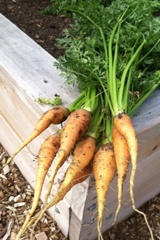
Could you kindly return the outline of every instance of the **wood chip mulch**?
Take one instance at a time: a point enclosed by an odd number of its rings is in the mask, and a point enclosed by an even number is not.
[[[29,209],[30,209],[33,197],[33,190],[26,180],[24,178],[19,170],[13,162],[9,163],[11,164],[5,166],[0,172],[0,240],[15,240],[16,235],[23,224]],[[56,223],[49,215],[50,214],[45,214],[44,216],[38,224],[36,228],[34,233],[33,240],[66,240],[65,236],[61,232]],[[1,144],[0,147],[0,168],[5,164],[9,156]],[[30,231],[27,231],[22,240],[30,240]],[[42,201],[37,208],[36,212],[38,212],[42,205]]]

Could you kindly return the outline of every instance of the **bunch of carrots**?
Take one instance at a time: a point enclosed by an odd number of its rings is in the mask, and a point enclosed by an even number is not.
[[[139,46],[132,49],[131,54],[120,71],[118,70],[118,66],[120,48],[119,44],[120,32],[127,18],[128,7],[118,18],[107,40],[102,27],[87,15],[75,9],[69,9],[84,18],[97,29],[101,37],[104,54],[104,62],[103,75],[105,75],[105,80],[95,74],[92,87],[88,86],[81,94],[68,108],[61,106],[54,107],[46,112],[37,123],[33,132],[30,136],[11,157],[6,164],[8,164],[19,152],[23,148],[42,133],[51,124],[63,124],[62,128],[44,141],[39,151],[38,158],[38,162],[37,175],[32,206],[21,229],[15,239],[18,240],[31,225],[35,226],[45,211],[63,199],[66,194],[74,185],[83,181],[93,172],[95,179],[98,209],[97,226],[99,240],[103,239],[101,229],[106,201],[106,197],[111,183],[117,172],[118,204],[113,225],[115,224],[122,202],[122,193],[123,183],[128,170],[129,163],[131,163],[130,188],[130,196],[132,204],[134,210],[143,215],[146,223],[150,232],[151,238],[153,240],[153,234],[146,217],[144,213],[136,209],[133,190],[134,185],[134,181],[137,165],[137,154],[138,150],[136,134],[131,118],[141,105],[160,84],[160,70],[155,71],[151,79],[146,85],[143,78],[139,80],[139,84],[135,83],[134,78],[134,74],[138,70],[141,63],[150,52],[146,53],[145,57],[140,55],[147,42],[143,37]],[[71,154],[72,156],[72,161],[67,170],[64,177],[52,199],[48,202],[52,186],[58,171],[66,161]],[[37,207],[45,177],[53,161],[54,161],[44,202],[43,208],[31,219]],[[139,95],[135,96],[134,91],[139,91]]]

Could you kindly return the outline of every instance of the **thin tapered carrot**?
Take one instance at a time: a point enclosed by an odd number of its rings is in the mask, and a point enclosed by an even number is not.
[[[38,163],[36,180],[35,185],[33,203],[32,201],[32,206],[28,215],[27,216],[22,228],[18,234],[16,238],[17,240],[22,235],[23,231],[26,227],[30,219],[37,207],[44,181],[49,168],[50,167],[58,149],[60,144],[60,133],[55,133],[47,138],[42,144],[38,154]]]
[[[72,187],[79,183],[81,183],[87,179],[90,175],[92,171],[92,164],[90,161],[89,165],[79,172],[72,181],[67,184],[64,189],[63,184],[64,180],[65,182],[65,176],[64,179],[60,184],[58,188],[56,193],[50,202],[49,201],[45,207],[44,207],[40,213],[36,214],[36,215],[33,220],[34,221],[30,220],[32,221],[28,224],[30,225],[36,220],[33,227],[33,229],[41,218],[45,211],[47,210],[62,200]],[[63,187],[63,192],[62,190]]]
[[[115,156],[117,171],[118,177],[117,175],[117,180],[118,198],[118,206],[115,214],[115,218],[113,224],[115,224],[121,206],[122,200],[122,195],[123,183],[125,179],[126,175],[128,171],[128,167],[130,160],[130,156],[128,146],[128,144],[124,136],[120,134],[118,130],[114,127],[113,126],[113,130],[112,134],[113,138],[113,143]]]
[[[79,141],[85,134],[91,122],[91,114],[90,112],[85,110],[86,109],[80,109],[71,113],[68,119],[63,128],[61,135],[60,143],[60,147],[55,160],[55,163],[52,170],[48,186],[46,191],[46,195],[44,201],[45,205],[46,203],[49,195],[54,181],[54,179],[59,169],[64,163],[67,159],[70,154],[71,151],[74,147],[77,141]]]
[[[133,193],[134,181],[135,174],[137,167],[137,157],[138,147],[136,135],[131,119],[128,115],[122,113],[117,115],[114,118],[114,124],[115,128],[119,131],[119,133],[125,137],[128,144],[130,156],[131,158],[131,164],[132,166],[130,180],[130,195],[133,206],[135,209],[134,197]]]
[[[81,173],[82,171],[83,173],[84,168],[88,166],[92,159],[94,155],[96,147],[96,142],[95,138],[89,136],[85,136],[76,146],[74,152],[72,162],[68,168],[62,181],[57,191],[55,196],[53,197],[52,201],[48,203],[49,204],[44,203],[44,209],[42,214],[49,208],[54,205],[61,200],[62,200],[65,195],[70,189],[73,185],[78,183],[79,181],[83,180]],[[85,176],[88,175],[88,171],[87,174],[86,173],[87,169],[86,171],[85,169]],[[23,232],[27,229],[26,228],[22,230],[24,231]],[[90,171],[91,171],[90,168],[89,166],[89,170]]]
[[[62,182],[60,184],[58,188],[56,193],[50,202],[46,203],[48,204],[42,208],[42,210],[39,214],[35,216],[34,220],[35,222],[33,226],[33,230],[34,229],[38,222],[41,218],[46,210],[47,210],[62,200],[72,187],[79,183],[81,183],[87,179],[90,175],[92,171],[92,164],[89,164],[87,167],[82,170],[74,177],[72,181],[68,182],[68,183],[64,188],[63,183],[65,180],[65,176]],[[29,226],[30,225],[33,223],[32,219],[30,224],[29,222]]]
[[[11,157],[10,157],[5,165],[9,164],[14,157],[28,144],[34,139],[38,136],[52,124],[59,124],[66,120],[68,116],[70,113],[68,109],[62,106],[56,106],[51,109],[45,112],[39,120],[36,125],[32,133],[31,134],[22,144]]]
[[[90,175],[92,171],[92,165],[90,162],[89,165],[78,173],[75,177],[63,190],[63,191],[61,190],[63,186],[62,187],[64,179],[59,186],[57,191],[56,193],[50,202],[37,214],[35,216],[30,222],[28,226],[30,226],[35,220],[34,226],[33,224],[33,229],[34,229],[38,222],[41,218],[46,210],[47,210],[62,200],[72,187],[79,183],[81,183],[87,179]]]
[[[128,144],[130,156],[131,158],[131,164],[132,166],[130,180],[130,195],[133,206],[134,207],[135,207],[133,191],[134,184],[134,180],[135,174],[137,167],[137,157],[138,147],[136,135],[131,119],[128,115],[122,113],[117,115],[114,118],[114,124],[115,128],[119,131],[119,133],[125,137]]]
[[[131,118],[127,115],[123,113],[118,113],[114,118],[114,124],[115,128],[119,131],[119,133],[125,137],[128,144],[130,156],[131,158],[131,163],[132,169],[131,167],[130,184],[130,196],[132,204],[133,209],[144,217],[146,224],[150,232],[151,238],[153,240],[154,240],[153,233],[147,219],[146,214],[136,208],[135,203],[133,190],[134,184],[134,180],[137,167],[137,160],[138,146],[136,134]]]
[[[96,186],[96,190],[98,206],[98,215],[97,224],[98,236],[98,240],[103,239],[101,232],[101,228],[102,224],[104,211],[107,193],[108,193],[110,183],[111,183],[116,173],[116,165],[114,153],[112,144],[110,143],[106,143],[101,146],[96,153],[93,159],[93,173],[95,178]]]

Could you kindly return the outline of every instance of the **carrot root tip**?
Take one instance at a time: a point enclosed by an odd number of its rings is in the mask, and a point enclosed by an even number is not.
[[[101,232],[102,220],[99,220],[97,224],[98,236],[98,240],[103,240],[103,237]]]

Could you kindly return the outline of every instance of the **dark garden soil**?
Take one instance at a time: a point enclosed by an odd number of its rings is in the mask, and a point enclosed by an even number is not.
[[[72,22],[71,19],[67,19],[64,15],[60,16],[42,15],[41,17],[38,12],[42,10],[51,3],[49,0],[12,0],[0,0],[0,12],[12,22],[16,25],[29,36],[33,39],[47,51],[56,58],[63,54],[62,50],[58,49],[56,42],[56,40],[62,33],[64,29],[72,26]]]
[[[38,15],[39,11],[50,4],[50,0],[0,0],[0,12],[46,50],[57,59],[64,52],[57,47],[56,39],[61,35],[63,30],[68,27],[72,27],[72,20],[68,19],[64,16]],[[0,240],[15,239],[16,234],[24,220],[26,212],[29,208],[33,195],[33,191],[14,164],[11,164],[8,170],[9,172],[5,174],[2,169],[0,172]],[[150,236],[143,219],[139,214],[135,214],[117,226],[112,228],[103,235],[105,240],[150,240]],[[158,195],[143,206],[142,206],[141,210],[145,212],[154,233],[155,240],[160,239],[160,195]],[[54,221],[46,214],[42,222],[40,222],[35,231],[35,235],[44,232],[49,240],[65,240],[65,238]],[[5,162],[8,156],[2,146],[0,146],[0,165]],[[7,232],[7,228],[13,219],[14,222],[12,228],[8,230],[10,233],[8,238],[5,238]],[[30,240],[29,231],[23,239]],[[21,207],[17,207],[16,203],[20,203]]]

